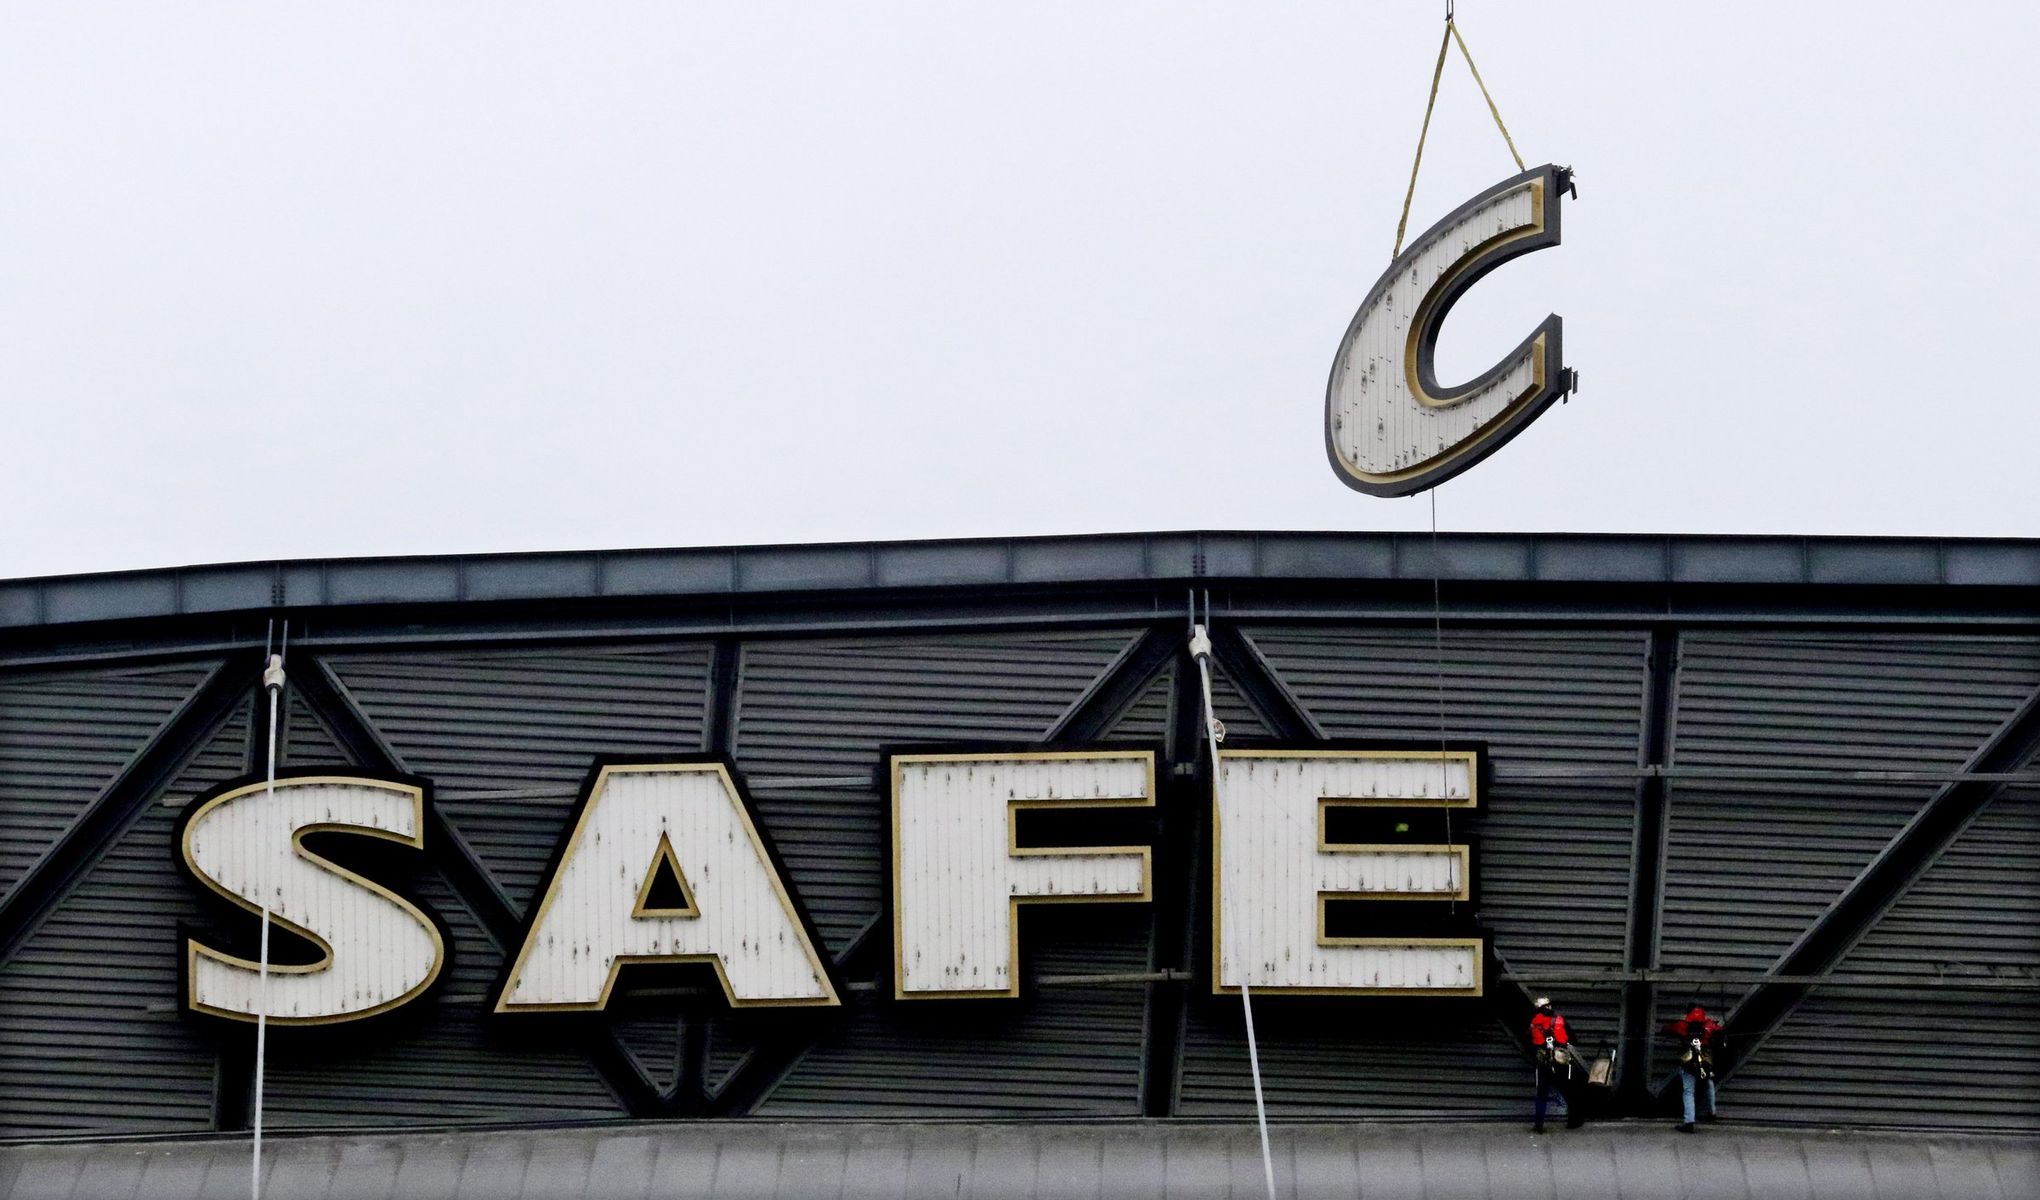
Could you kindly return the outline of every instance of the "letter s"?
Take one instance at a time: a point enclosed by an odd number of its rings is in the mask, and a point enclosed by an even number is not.
[[[325,775],[278,778],[272,795],[263,782],[237,784],[197,801],[183,823],[179,841],[183,865],[198,882],[249,912],[258,913],[266,890],[273,924],[313,943],[320,951],[317,962],[278,964],[273,929],[266,1006],[269,1022],[281,1025],[331,1024],[364,1018],[395,1009],[422,994],[438,978],[447,960],[444,934],[420,908],[386,888],[305,849],[304,836],[327,831],[379,838],[416,848],[423,846],[424,792],[418,784],[359,777]],[[192,938],[185,944],[185,1005],[190,1011],[252,1023],[265,1006],[258,962],[216,950]]]
[[[1357,490],[1384,497],[1411,495],[1439,484],[1497,449],[1571,389],[1572,377],[1562,364],[1562,319],[1551,314],[1501,363],[1468,384],[1447,389],[1435,380],[1434,356],[1438,328],[1455,301],[1487,272],[1519,256],[1560,243],[1560,193],[1572,187],[1570,170],[1547,165],[1513,177],[1475,197],[1420,236],[1398,256],[1361,305],[1338,348],[1327,389],[1326,449],[1339,478]]]

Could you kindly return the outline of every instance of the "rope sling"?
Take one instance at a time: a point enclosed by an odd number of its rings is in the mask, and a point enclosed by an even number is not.
[[[1445,28],[1437,55],[1409,182],[1397,228],[1391,260],[1400,255],[1422,157],[1446,59],[1451,46],[1456,43],[1520,173],[1527,169],[1504,122],[1497,105],[1486,87],[1455,20],[1452,5],[1447,4]]]

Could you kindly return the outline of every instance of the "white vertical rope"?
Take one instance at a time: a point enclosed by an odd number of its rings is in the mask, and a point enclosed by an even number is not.
[[[1434,656],[1439,743],[1440,791],[1447,844],[1452,842],[1452,824],[1447,759],[1447,732],[1445,682],[1443,668],[1442,613],[1437,506],[1438,486],[1429,490],[1432,582],[1434,609]],[[1463,878],[1454,892],[1454,897],[1448,905],[1448,912],[1456,917],[1457,892],[1468,885]],[[1469,780],[1470,789],[1478,784]]]
[[[258,887],[261,910],[259,975],[252,1114],[251,1200],[260,1200],[262,1177],[262,1146],[269,971],[270,958],[271,892],[268,854],[261,853]],[[273,811],[273,795],[276,778],[280,698],[285,682],[282,653],[274,653],[269,656],[261,679],[268,696],[267,772],[264,799],[265,810]],[[286,623],[284,636],[287,647],[288,628]]]
[[[1189,649],[1199,668],[1206,741],[1209,751],[1213,793],[1215,801],[1221,785],[1219,749],[1224,730],[1215,713],[1210,660],[1211,646],[1206,625],[1193,623]],[[1275,1200],[1276,1194],[1265,1104],[1249,985],[1242,974],[1240,986],[1266,1189],[1269,1200]],[[1206,621],[1210,617],[1207,600]]]

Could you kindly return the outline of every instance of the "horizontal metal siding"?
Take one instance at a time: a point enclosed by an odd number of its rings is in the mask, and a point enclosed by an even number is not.
[[[1488,1119],[1529,1115],[1535,1074],[1478,1000],[1434,1004],[1420,1016],[1400,1005],[1347,1013],[1334,1025],[1320,1014],[1308,1023],[1282,1014],[1294,1011],[1262,998],[1255,1005],[1262,1083],[1269,1114],[1286,1118],[1333,1117],[1344,1119]],[[1253,1084],[1237,998],[1209,997],[1193,1001],[1185,1024],[1178,1115],[1249,1120],[1254,1112]]]
[[[1867,634],[1819,635],[1756,631],[1736,634],[1688,634],[1682,639],[1671,756],[1673,768],[1817,768],[1828,771],[1958,769],[2040,683],[2040,640]],[[1666,967],[1724,971],[1766,971],[1939,788],[1932,781],[1772,780],[1677,782],[1670,792],[1662,960]]]
[[[1174,694],[1175,669],[1171,666],[1160,673],[1113,724],[1105,739],[1114,742],[1136,742],[1148,745],[1162,745],[1168,738]]]
[[[177,1014],[181,927],[201,920],[197,892],[175,868],[173,833],[181,808],[193,795],[246,771],[250,708],[245,702],[202,746],[159,797],[152,798],[89,874],[75,885],[41,926],[0,969],[0,1135],[201,1131],[213,1126],[215,1047],[212,1039]]]
[[[881,745],[953,741],[1024,743],[1039,740],[1132,639],[1126,631],[750,643],[744,647],[736,727],[735,758],[755,792],[760,814],[829,950],[838,953],[879,913],[885,856],[882,821],[887,802],[876,787]],[[829,780],[828,786],[802,786],[795,781]]]
[[[282,736],[279,740],[279,763],[284,766],[299,768],[324,765],[356,766],[341,748],[336,738],[294,692],[286,692]]]
[[[1824,988],[1795,1010],[1730,1083],[1725,1112],[1758,1121],[2040,1131],[2040,1061],[2031,1052],[2040,1018],[2040,991],[1899,986]],[[1843,974],[2040,983],[2040,789],[2024,788],[2002,792],[1836,966]]]
[[[1009,1118],[1066,1115],[1139,1116],[1146,989],[1140,986],[1047,986],[1040,976],[1146,971],[1150,921],[1144,905],[1104,908],[1022,911],[1020,936],[1027,978],[1021,1002],[893,1002],[872,994],[858,997],[841,1031],[806,1055],[761,1105],[757,1115],[772,1118],[815,1116]]]
[[[1224,670],[1214,663],[1212,670],[1212,707],[1222,724],[1226,738],[1271,738],[1275,732],[1244,698]],[[1201,681],[1193,678],[1192,682],[1201,685]]]
[[[0,679],[0,897],[5,897],[31,867],[76,820],[204,679],[212,664],[180,665],[42,674]]]
[[[680,1058],[681,1020],[677,1012],[670,1009],[676,1002],[666,1001],[669,1011],[656,1011],[656,1005],[634,1005],[620,986],[612,996],[606,1020],[630,1054],[654,1085],[662,1090],[672,1088],[676,1083]]]
[[[1484,798],[1479,819],[1478,909],[1511,971],[1528,977],[1523,986],[1555,993],[1579,1042],[1594,1049],[1615,1039],[1616,988],[1541,984],[1537,976],[1620,970],[1624,959],[1635,810],[1635,787],[1616,781],[1537,780],[1534,775],[1577,769],[1602,772],[1635,768],[1639,760],[1648,642],[1641,631],[1255,628],[1250,634],[1270,665],[1330,736],[1434,741],[1443,738],[1486,742],[1495,779]]]
[[[435,803],[473,848],[515,904],[528,905],[589,767],[598,755],[693,754],[703,750],[703,718],[712,649],[704,644],[673,647],[599,648],[553,652],[511,651],[330,657],[328,663],[411,771],[432,778]]]
[[[493,990],[503,955],[437,873],[427,873],[416,881],[415,893],[451,930],[451,960],[442,989],[379,1032],[343,1033],[323,1040],[271,1036],[266,1102],[267,1122],[274,1129],[479,1122],[534,1122],[618,1118],[628,1114],[588,1061],[555,1026],[511,1026],[492,1019]]]

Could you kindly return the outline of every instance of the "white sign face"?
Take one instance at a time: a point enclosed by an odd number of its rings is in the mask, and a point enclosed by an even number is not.
[[[892,898],[895,954],[894,995],[903,999],[1011,997],[1019,994],[1018,909],[1021,904],[1150,900],[1151,850],[1146,846],[1019,848],[1016,815],[1026,809],[1154,805],[1154,755],[1149,751],[1105,751],[897,755],[892,758]]]
[[[629,962],[705,962],[713,965],[732,1006],[830,1006],[841,1001],[727,769],[717,762],[602,766],[591,786],[495,1006],[498,1013],[597,1010],[605,1005],[620,967]],[[657,876],[671,874],[684,901],[672,906],[648,905]]]
[[[1481,994],[1483,946],[1480,938],[1332,937],[1326,931],[1326,902],[1333,900],[1453,901],[1470,899],[1470,855],[1465,844],[1343,844],[1327,840],[1327,816],[1334,808],[1438,808],[1471,812],[1477,805],[1477,756],[1469,751],[1223,750],[1213,814],[1213,984],[1215,992],[1251,991],[1335,995],[1395,994],[1473,996]]]
[[[1380,496],[1408,495],[1436,485],[1491,453],[1569,390],[1571,377],[1562,364],[1561,319],[1553,314],[1493,369],[1461,387],[1444,387],[1435,379],[1435,345],[1440,324],[1455,301],[1484,274],[1512,258],[1559,243],[1559,194],[1570,186],[1570,171],[1546,165],[1506,181],[1472,200],[1419,237],[1397,258],[1363,302],[1338,348],[1327,391],[1326,432],[1328,453],[1340,478],[1356,489]]]
[[[442,932],[410,901],[307,850],[301,840],[306,834],[332,832],[381,838],[414,847],[423,845],[423,793],[417,786],[367,778],[328,776],[278,779],[272,794],[264,783],[244,785],[199,802],[185,820],[180,842],[185,865],[202,884],[247,910],[259,913],[266,894],[273,925],[313,942],[322,953],[317,963],[270,966],[265,986],[257,962],[187,941],[186,1004],[192,1011],[249,1022],[266,1010],[270,1022],[285,1025],[328,1024],[363,1018],[394,1009],[425,991],[443,970],[446,952]]]

